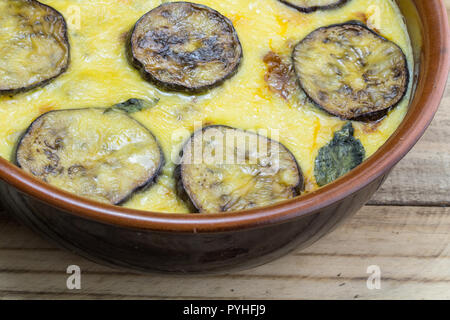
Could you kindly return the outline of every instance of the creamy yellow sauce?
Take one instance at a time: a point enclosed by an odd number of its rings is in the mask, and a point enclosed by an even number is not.
[[[270,91],[263,77],[268,69],[262,58],[271,50],[279,54],[289,55],[291,50],[288,43],[297,42],[318,27],[366,18],[368,26],[378,30],[383,36],[399,45],[406,55],[412,73],[413,60],[410,40],[400,12],[392,0],[352,0],[339,9],[305,14],[286,6],[275,0],[199,0],[195,2],[210,6],[232,20],[243,47],[244,57],[238,73],[219,87],[203,95],[193,96],[164,92],[142,79],[138,72],[128,62],[125,52],[126,35],[139,18],[148,11],[166,1],[154,0],[47,0],[42,2],[53,7],[63,14],[68,24],[71,49],[71,63],[68,71],[47,86],[10,97],[0,97],[0,156],[11,161],[13,150],[19,137],[35,118],[50,110],[90,107],[106,107],[131,98],[151,99],[158,96],[161,100],[156,107],[132,115],[152,131],[159,141],[166,156],[167,163],[157,184],[144,192],[137,194],[124,206],[137,209],[164,212],[188,212],[186,206],[175,194],[171,155],[194,129],[194,123],[227,125],[248,130],[266,129],[270,137],[272,132],[277,132],[276,138],[294,154],[305,175],[307,193],[318,189],[314,179],[314,161],[319,149],[331,140],[334,132],[342,127],[345,122],[314,107],[297,102],[290,103]],[[409,95],[377,126],[354,122],[355,136],[361,140],[369,157],[385,142],[396,129],[406,114],[409,102]]]

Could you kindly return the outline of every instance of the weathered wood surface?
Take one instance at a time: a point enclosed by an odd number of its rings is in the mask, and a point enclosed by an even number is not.
[[[65,251],[56,248],[6,217],[0,218],[0,296],[4,298],[159,298],[196,299],[209,298],[248,298],[259,299],[282,298],[290,299],[333,298],[345,299],[388,298],[450,298],[450,249],[448,245],[450,234],[450,208],[428,207],[410,207],[366,206],[351,221],[306,250],[293,253],[272,263],[247,271],[221,275],[188,277],[134,275],[100,266]],[[82,272],[82,290],[69,291],[66,287],[66,267],[73,264],[80,265]],[[366,285],[368,275],[367,268],[372,265],[378,265],[381,271],[381,290],[369,290]]]
[[[450,84],[448,83],[446,92],[444,96],[439,110],[430,127],[422,138],[414,148],[394,169],[387,180],[378,192],[373,198],[370,203],[380,205],[409,205],[450,206]]]
[[[449,84],[440,109],[428,131],[418,144],[393,171],[387,181],[366,207],[347,223],[311,247],[301,252],[295,252],[270,264],[248,271],[214,276],[178,277],[136,275],[99,266],[48,243],[0,212],[0,298],[11,299],[47,298],[52,299],[96,299],[100,298],[135,299],[143,298],[194,299],[228,298],[237,299],[374,299],[387,298],[410,299],[450,299],[450,96]],[[82,272],[82,289],[70,291],[66,286],[66,267],[73,264],[80,265]],[[381,273],[381,290],[368,290],[366,283],[368,277],[367,268],[373,265],[379,266]],[[450,0],[445,1],[450,12]]]
[[[435,118],[428,130],[419,142],[409,154],[396,166],[383,186],[373,198],[370,203],[380,205],[422,205],[435,206],[450,205],[450,92],[447,88],[447,93]]]

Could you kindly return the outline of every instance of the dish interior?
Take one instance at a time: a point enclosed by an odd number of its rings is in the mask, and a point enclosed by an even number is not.
[[[270,57],[276,57],[289,64],[293,47],[312,31],[320,27],[355,20],[362,22],[401,48],[407,59],[411,80],[414,72],[413,50],[404,20],[395,2],[390,0],[352,0],[343,6],[332,10],[303,13],[275,0],[266,1],[262,7],[259,0],[204,0],[196,2],[213,8],[232,21],[240,40],[243,51],[243,58],[237,73],[221,85],[202,94],[188,94],[166,91],[144,80],[127,58],[126,44],[130,30],[141,16],[161,4],[159,0],[115,0],[74,2],[66,0],[47,0],[42,2],[58,10],[66,18],[71,46],[71,60],[69,70],[46,86],[15,95],[0,96],[0,156],[14,162],[14,152],[18,141],[28,126],[42,114],[55,110],[95,107],[107,107],[132,98],[157,101],[156,105],[131,115],[153,133],[161,146],[166,162],[161,174],[153,186],[136,194],[122,205],[129,208],[156,212],[185,213],[190,211],[189,206],[177,195],[174,174],[176,157],[186,140],[202,126],[221,125],[257,132],[282,143],[294,156],[303,173],[305,184],[303,193],[313,192],[319,188],[314,175],[315,160],[319,152],[348,121],[328,114],[310,102],[302,92],[280,92],[271,87],[267,80]],[[408,92],[401,102],[381,120],[369,122],[353,121],[354,135],[364,146],[366,159],[375,153],[395,131],[407,113],[412,89],[410,80]]]

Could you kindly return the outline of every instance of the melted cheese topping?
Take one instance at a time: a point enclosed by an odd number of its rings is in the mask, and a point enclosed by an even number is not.
[[[156,185],[147,191],[137,194],[124,206],[142,210],[184,213],[188,210],[184,203],[176,197],[171,157],[194,130],[195,124],[221,124],[249,130],[268,130],[268,136],[280,141],[293,153],[302,169],[306,180],[306,193],[318,189],[314,179],[314,161],[319,149],[331,140],[334,132],[342,127],[345,122],[313,107],[297,102],[289,103],[269,90],[264,78],[267,68],[262,58],[271,50],[279,54],[290,55],[291,46],[319,27],[351,20],[362,20],[388,39],[398,44],[406,54],[412,72],[413,59],[409,37],[400,12],[392,0],[352,0],[340,9],[304,14],[275,0],[268,0],[263,3],[259,0],[197,0],[196,2],[212,7],[231,19],[237,31],[244,50],[244,57],[239,72],[221,86],[203,95],[195,96],[163,92],[142,79],[126,58],[125,47],[128,32],[142,15],[161,4],[160,0],[47,0],[42,2],[53,7],[63,14],[69,26],[71,49],[71,64],[67,72],[45,87],[11,97],[0,97],[0,156],[11,160],[13,151],[19,137],[35,118],[50,110],[90,107],[106,107],[131,98],[151,99],[158,96],[161,100],[156,107],[132,115],[151,130],[159,141],[168,160],[161,177]],[[361,140],[369,157],[390,137],[399,125],[407,111],[410,93],[383,121],[375,125],[354,122],[355,136]]]

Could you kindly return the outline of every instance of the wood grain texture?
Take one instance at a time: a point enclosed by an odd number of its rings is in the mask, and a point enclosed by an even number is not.
[[[450,135],[450,85],[449,81],[439,110],[435,118],[430,127],[420,141],[408,155],[398,164],[380,190],[373,198],[370,203],[374,205],[409,205],[450,206],[450,139],[448,138]],[[450,22],[450,0],[443,0],[446,6]]]
[[[414,149],[399,163],[383,186],[368,205],[346,224],[306,250],[298,251],[276,261],[249,271],[211,276],[179,277],[136,275],[97,265],[48,243],[17,223],[0,211],[0,299],[147,299],[151,298],[174,299],[326,299],[450,299],[450,138],[450,85],[448,85],[441,107],[428,131]],[[82,290],[69,291],[66,287],[66,267],[73,264],[80,265],[82,272]],[[381,268],[381,290],[368,290],[366,284],[368,276],[367,268],[375,264]],[[450,0],[445,1],[450,14]]]
[[[414,148],[394,169],[387,180],[371,201],[370,204],[383,205],[424,205],[433,206],[450,205],[450,95],[450,87],[447,83],[447,90],[437,114],[430,127],[422,138]]]
[[[135,275],[94,264],[66,251],[57,249],[6,217],[0,218],[0,297],[7,298],[115,298],[121,299],[174,298],[180,299],[225,298],[241,299],[248,298],[262,299],[281,298],[291,299],[334,298],[342,299],[391,298],[450,298],[450,249],[448,245],[450,234],[450,208],[428,207],[409,207],[367,206],[348,223],[306,250],[295,252],[281,259],[255,269],[229,274],[210,276],[157,276]],[[72,264],[80,265],[82,272],[82,289],[77,292],[66,289],[66,267]],[[369,265],[379,265],[382,273],[381,290],[368,290],[366,284]]]

